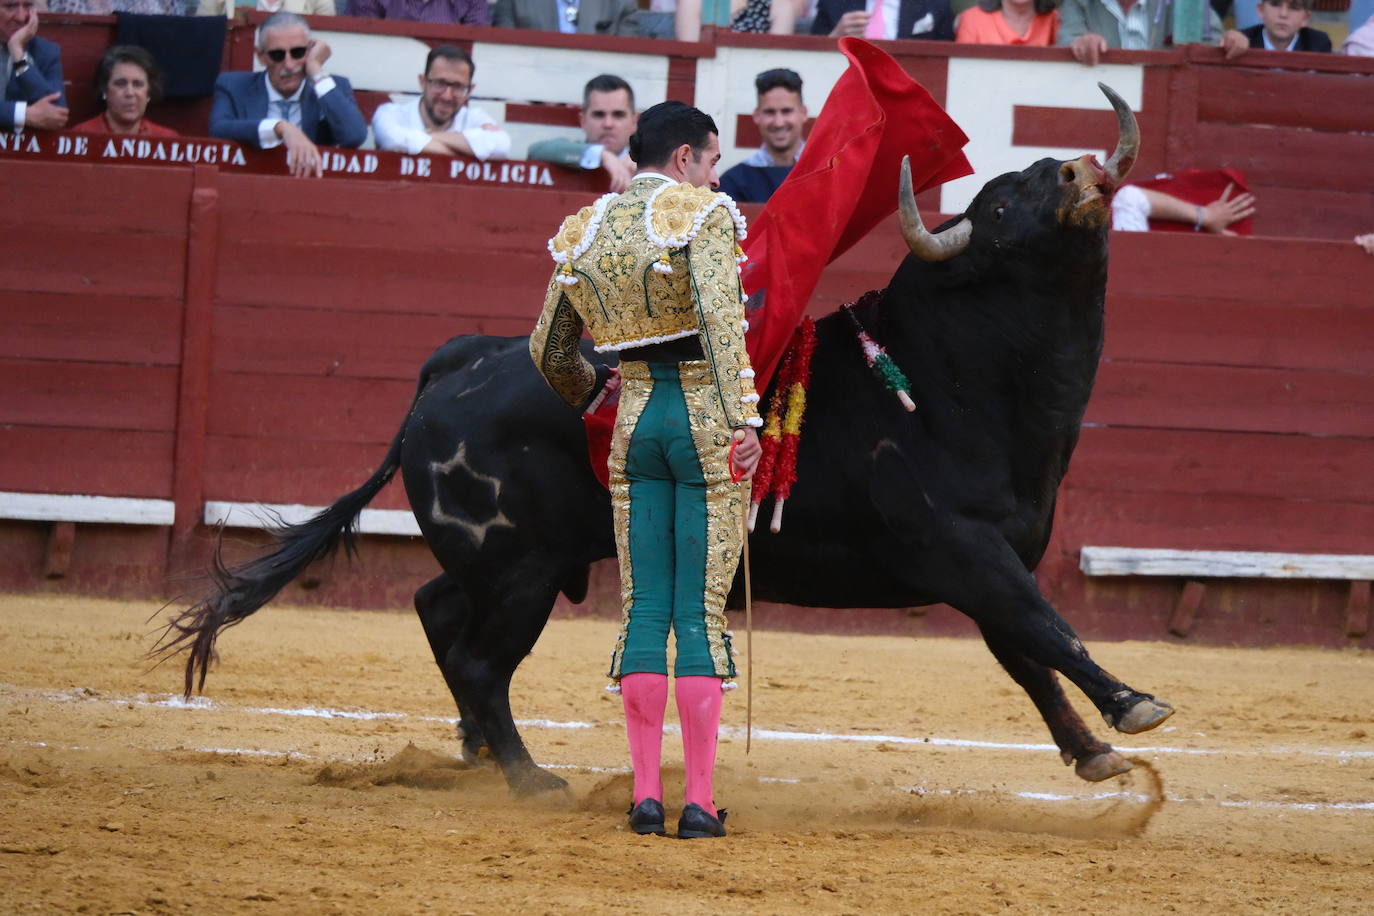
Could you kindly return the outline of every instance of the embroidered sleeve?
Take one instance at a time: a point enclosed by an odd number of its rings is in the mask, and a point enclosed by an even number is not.
[[[550,281],[543,310],[530,339],[530,353],[536,367],[556,393],[572,407],[581,407],[589,399],[596,384],[595,367],[580,353],[579,344],[584,324],[556,276]]]
[[[753,380],[754,375],[744,344],[745,321],[742,290],[739,275],[736,227],[731,208],[718,204],[707,212],[688,248],[692,290],[698,312],[704,355],[711,365],[726,418],[732,428],[763,425],[757,410],[758,397]]]

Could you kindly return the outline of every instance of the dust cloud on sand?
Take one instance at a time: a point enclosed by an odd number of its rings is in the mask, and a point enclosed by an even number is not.
[[[756,634],[752,753],[745,755],[743,690],[727,697],[717,790],[732,836],[711,842],[635,836],[622,828],[631,786],[618,700],[601,689],[612,624],[555,620],[516,677],[512,705],[534,757],[570,782],[568,791],[537,799],[513,799],[493,766],[463,764],[454,737],[454,710],[414,615],[269,608],[223,636],[205,697],[183,702],[177,666],[148,667],[150,605],[53,597],[0,597],[0,908],[3,912],[272,913],[601,913],[614,910],[684,913],[1290,912],[1367,913],[1374,888],[1374,654],[1351,650],[1236,650],[1140,643],[1090,645],[1103,667],[1180,708],[1163,729],[1113,742],[1137,766],[1125,777],[1088,785],[1062,764],[1031,704],[975,641]],[[670,827],[682,792],[680,739],[670,730],[664,748]],[[1069,688],[1085,719],[1112,741],[1093,710]]]

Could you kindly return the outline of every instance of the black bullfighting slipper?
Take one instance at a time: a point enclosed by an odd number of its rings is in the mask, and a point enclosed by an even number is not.
[[[679,820],[677,836],[682,839],[726,837],[726,831],[723,825],[727,812],[723,809],[718,810],[718,817],[713,817],[702,807],[693,803],[685,807]]]
[[[651,798],[646,798],[629,810],[629,824],[636,834],[649,834],[666,835],[664,806],[658,800]]]

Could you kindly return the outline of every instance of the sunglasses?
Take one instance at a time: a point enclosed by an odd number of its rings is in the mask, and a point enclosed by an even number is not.
[[[280,63],[285,60],[287,54],[287,50],[281,49],[273,49],[264,52],[269,60],[275,63]],[[299,60],[303,59],[309,50],[307,46],[297,46],[289,49],[290,56],[294,60]]]

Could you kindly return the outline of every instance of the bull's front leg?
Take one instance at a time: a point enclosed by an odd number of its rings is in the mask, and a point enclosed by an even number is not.
[[[1101,781],[1124,773],[1132,769],[1132,764],[1109,744],[1096,738],[1068,701],[1053,671],[1025,657],[985,630],[983,636],[989,649],[1012,678],[1025,690],[1046,723],[1066,765],[1074,763],[1076,775],[1088,781]]]

